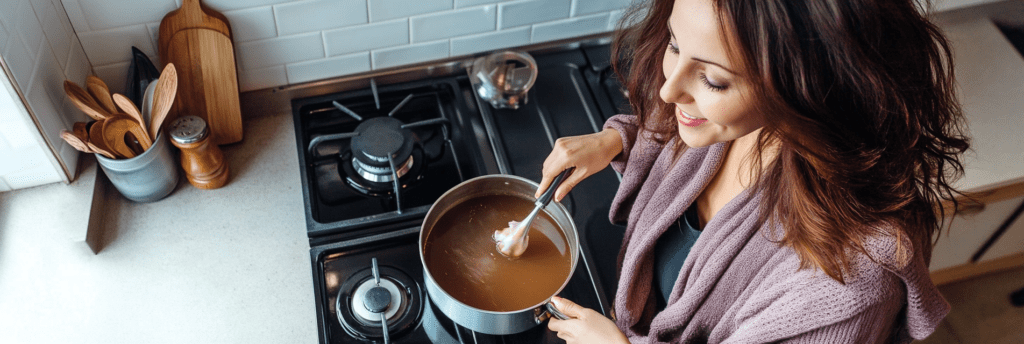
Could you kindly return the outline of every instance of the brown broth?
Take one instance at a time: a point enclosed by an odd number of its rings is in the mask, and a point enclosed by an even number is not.
[[[566,238],[553,219],[543,211],[534,220],[530,228],[528,246],[523,255],[515,259],[508,258],[497,251],[492,235],[494,231],[507,227],[509,221],[522,219],[534,208],[532,201],[508,195],[487,195],[469,199],[456,205],[443,214],[429,231],[424,243],[424,256],[425,264],[433,278],[441,288],[451,296],[468,305],[481,310],[504,312],[524,310],[536,305],[554,295],[567,279],[571,268],[571,257]]]

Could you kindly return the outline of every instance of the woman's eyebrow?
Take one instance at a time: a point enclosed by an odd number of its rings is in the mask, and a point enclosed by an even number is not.
[[[691,59],[697,61],[702,62],[708,64],[714,65],[726,71],[735,75],[739,75],[739,74],[721,64],[705,59],[696,57],[691,57]],[[673,32],[671,27],[670,22],[666,22],[668,31],[673,40],[675,40],[674,32]]]

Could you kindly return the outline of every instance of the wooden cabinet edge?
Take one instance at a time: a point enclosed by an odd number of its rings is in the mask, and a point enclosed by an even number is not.
[[[960,212],[976,212],[984,209],[984,205],[1017,197],[1024,195],[1024,180],[1018,180],[979,191],[966,192],[962,195],[957,197],[957,201],[960,202]],[[944,201],[942,204],[946,214],[956,214],[956,208],[955,210],[951,201]]]
[[[1024,251],[999,258],[984,261],[977,263],[969,263],[942,269],[931,272],[930,275],[933,282],[937,286],[961,281],[977,277],[988,274],[1024,267]]]

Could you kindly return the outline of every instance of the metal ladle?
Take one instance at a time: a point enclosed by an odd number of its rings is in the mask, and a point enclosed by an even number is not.
[[[501,254],[511,258],[516,258],[522,255],[525,251],[528,245],[528,233],[531,224],[541,210],[548,205],[553,198],[555,191],[574,170],[574,167],[570,167],[562,172],[556,177],[548,188],[535,202],[535,206],[531,212],[522,221],[517,223],[514,221],[510,222],[510,227],[500,230],[496,230],[492,237],[496,242],[496,248]]]

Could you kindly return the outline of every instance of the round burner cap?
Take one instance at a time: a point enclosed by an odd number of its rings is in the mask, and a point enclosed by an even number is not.
[[[385,287],[376,286],[367,291],[363,301],[365,308],[371,312],[376,313],[380,313],[386,310],[391,303],[391,294]]]
[[[372,277],[361,283],[352,294],[351,303],[351,310],[358,318],[371,323],[380,321],[381,313],[389,320],[397,314],[404,307],[409,307],[403,304],[401,290],[397,284],[385,276],[381,276],[379,287],[374,281]],[[372,302],[384,303],[378,300],[378,296],[371,296],[371,291],[375,289],[383,289],[388,293],[388,297],[385,306],[377,312],[371,310],[375,305],[379,309],[379,305]],[[383,293],[377,295],[383,296]]]
[[[389,117],[375,117],[364,121],[354,130],[360,134],[352,138],[351,147],[354,157],[367,164],[382,167],[390,168],[388,159],[394,159],[395,163],[399,164],[406,161],[412,152],[415,139],[411,131],[402,127],[403,123],[397,119]]]

